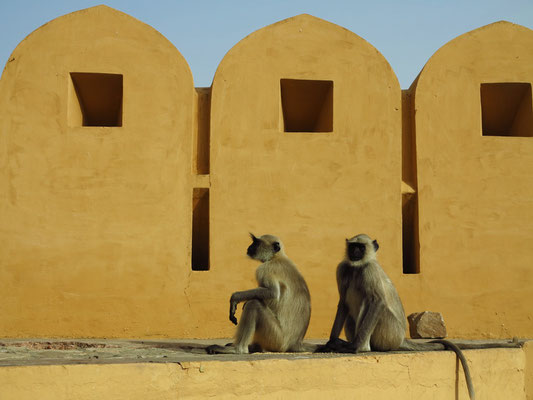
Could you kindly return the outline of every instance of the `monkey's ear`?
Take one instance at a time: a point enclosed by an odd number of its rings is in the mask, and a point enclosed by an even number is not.
[[[280,246],[279,242],[274,242],[273,245],[274,252],[276,253],[280,251]]]
[[[377,240],[375,240],[372,242],[374,247],[374,251],[376,251],[376,253],[379,248],[379,246]]]

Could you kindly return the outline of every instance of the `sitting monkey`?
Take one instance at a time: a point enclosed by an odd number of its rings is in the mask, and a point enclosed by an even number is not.
[[[266,351],[281,352],[295,352],[304,351],[303,339],[309,324],[311,310],[309,290],[305,281],[293,262],[286,256],[280,239],[271,235],[265,235],[257,238],[251,233],[252,243],[247,250],[247,254],[250,258],[263,262],[256,270],[257,288],[233,293],[230,299],[230,305],[229,318],[237,327],[234,343],[224,347],[216,345],[208,346],[205,350],[211,354],[249,353],[249,345]],[[239,302],[245,302],[241,318],[238,324],[235,314]]]
[[[339,296],[337,311],[328,342],[324,345],[317,348],[316,352],[330,352],[353,353],[376,351],[407,350],[441,350],[448,348],[456,353],[462,364],[469,393],[472,400],[475,396],[474,390],[468,366],[466,359],[458,346],[446,340],[438,339],[428,343],[416,343],[405,338],[406,324],[406,317],[400,297],[394,285],[376,259],[376,253],[379,247],[377,241],[364,234],[360,234],[350,239],[346,239],[346,250],[345,257],[338,266],[336,274]],[[344,326],[347,341],[341,340],[339,336]],[[475,346],[470,348],[479,348]]]

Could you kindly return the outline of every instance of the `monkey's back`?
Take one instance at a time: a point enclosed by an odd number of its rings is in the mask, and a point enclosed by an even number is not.
[[[372,268],[373,274],[377,275],[379,283],[381,287],[379,293],[383,298],[386,308],[381,317],[371,338],[371,346],[373,350],[382,351],[386,351],[398,349],[403,341],[407,324],[402,302],[394,285],[386,273],[382,268],[378,262],[374,260],[368,266]]]
[[[309,289],[304,279],[293,262],[285,256],[279,256],[261,265],[257,271],[257,278],[259,286],[267,286],[273,283],[279,285],[279,298],[266,300],[265,304],[276,316],[284,333],[287,337],[289,344],[295,343],[302,340],[309,325],[311,310]]]

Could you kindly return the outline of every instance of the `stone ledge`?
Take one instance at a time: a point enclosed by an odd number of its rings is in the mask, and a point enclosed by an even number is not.
[[[224,398],[305,399],[343,398],[400,399],[468,399],[463,373],[453,353],[448,351],[434,352],[372,353],[356,355],[275,354],[271,353],[236,356],[212,356],[201,354],[175,354],[174,358],[135,359],[128,357],[118,360],[95,358],[91,361],[73,365],[81,359],[72,358],[61,363],[51,362],[47,365],[24,365],[24,360],[0,367],[0,386],[2,390],[2,400],[49,399],[60,400],[75,399],[161,399],[203,399],[209,397]],[[531,389],[532,367],[528,361],[532,359],[533,347],[529,341],[521,348],[503,348],[465,351],[470,367],[478,399],[526,399],[526,391]],[[184,341],[149,341],[149,348],[175,352],[187,345]],[[109,349],[118,342],[131,344],[130,351],[139,351],[148,341],[105,341]],[[16,341],[3,341],[3,349],[12,348]],[[214,340],[190,342],[198,348]],[[101,352],[106,348],[94,346],[94,351]],[[87,346],[81,353],[92,348]],[[102,343],[96,340],[89,343]]]

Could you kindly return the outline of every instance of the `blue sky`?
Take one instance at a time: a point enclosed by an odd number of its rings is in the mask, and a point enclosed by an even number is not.
[[[398,76],[402,88],[408,88],[432,54],[448,41],[461,34],[481,26],[501,20],[506,20],[533,29],[533,0],[369,0],[363,1],[351,0],[274,0],[266,1],[244,0],[157,0],[147,1],[108,0],[105,4],[124,12],[152,26],[168,38],[186,58],[192,71],[196,86],[210,86],[217,66],[227,51],[243,38],[257,29],[286,18],[303,13],[307,13],[345,27],[367,40],[385,56]],[[0,63],[3,67],[17,44],[38,27],[59,16],[99,4],[103,1],[77,0],[0,0]]]

